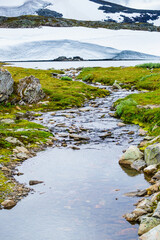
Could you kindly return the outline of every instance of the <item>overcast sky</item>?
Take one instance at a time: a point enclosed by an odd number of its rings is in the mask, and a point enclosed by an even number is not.
[[[124,5],[128,7],[136,8],[149,9],[156,9],[160,10],[160,0],[105,0],[108,1],[115,3]]]

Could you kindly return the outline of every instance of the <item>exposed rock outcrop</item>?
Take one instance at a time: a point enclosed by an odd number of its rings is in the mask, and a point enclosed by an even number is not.
[[[0,69],[0,102],[7,100],[10,95],[12,94],[13,90],[13,86],[14,82],[10,73],[6,70]]]

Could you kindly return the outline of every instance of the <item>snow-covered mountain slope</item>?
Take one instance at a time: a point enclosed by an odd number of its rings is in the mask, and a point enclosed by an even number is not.
[[[125,30],[119,30],[95,29],[80,27],[66,28],[62,28],[42,27],[44,28],[26,29],[0,29],[0,61],[23,60],[50,60],[62,56],[70,57],[79,56],[85,59],[148,59],[153,59],[153,56],[141,55],[141,52],[152,55],[160,56],[159,41],[160,33],[156,32],[149,32]],[[125,51],[129,49],[129,53]]]
[[[48,41],[30,42],[16,45],[5,48],[0,48],[0,61],[17,61],[40,60],[52,60],[57,58],[61,56],[69,57],[73,57],[78,56],[85,60],[92,59],[112,59],[119,60],[123,59],[132,60],[139,59],[148,60],[146,59],[153,60],[160,59],[160,57],[158,57],[151,55],[141,53],[132,51],[121,51],[116,49],[93,44],[69,40],[58,40],[54,41]]]
[[[94,44],[118,49],[123,50],[129,50],[141,52],[148,54],[156,55],[160,56],[160,50],[159,46],[160,38],[160,33],[158,32],[135,31],[127,30],[120,30],[98,29],[89,28],[81,27],[70,27],[66,28],[64,27],[60,28],[46,27],[41,28],[13,29],[8,29],[0,28],[0,47],[2,48],[12,46],[29,42],[41,41],[45,41],[64,40],[64,39]]]
[[[150,1],[146,0],[111,0],[108,1],[104,0],[15,0],[11,0],[3,1],[5,0],[0,0],[0,16],[8,16],[6,17],[15,16],[37,14],[42,15],[60,17],[75,19],[80,20],[89,20],[106,21],[125,22],[130,23],[135,22],[139,22],[152,23],[156,25],[160,25],[160,2],[159,0],[154,0]],[[136,6],[142,7],[144,8],[149,6],[154,9],[159,9],[159,10],[149,10],[135,9]],[[133,6],[135,8],[129,8]]]

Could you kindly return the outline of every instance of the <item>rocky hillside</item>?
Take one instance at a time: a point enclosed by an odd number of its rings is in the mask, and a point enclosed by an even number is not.
[[[78,0],[71,1],[69,0],[61,0],[63,1],[55,0],[34,0],[30,1],[26,0],[12,1],[8,0],[7,3],[0,1],[0,16],[9,17],[15,17],[25,15],[36,15],[49,17],[74,19],[78,20],[93,21],[100,21],[120,23],[148,23],[156,26],[160,26],[160,10],[147,10],[131,8],[110,2],[102,0],[81,0],[81,2]]]

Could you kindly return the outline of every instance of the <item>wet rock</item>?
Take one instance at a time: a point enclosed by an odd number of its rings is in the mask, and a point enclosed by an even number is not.
[[[114,113],[110,113],[108,114],[112,117],[115,117],[117,115]]]
[[[148,132],[143,129],[141,127],[138,132],[139,136],[145,136],[147,133]]]
[[[17,146],[13,151],[16,155],[16,157],[22,160],[28,159],[30,156],[30,152],[24,147],[19,147]]]
[[[44,182],[42,181],[34,180],[30,180],[29,183],[29,185],[33,185],[42,184]]]
[[[73,115],[69,115],[66,114],[64,115],[66,118],[70,118],[71,119],[75,117]]]
[[[117,89],[120,90],[121,88],[121,87],[117,81],[115,80],[114,84],[113,85],[113,89]]]
[[[159,192],[160,182],[159,180],[157,183],[153,185],[146,189],[147,191],[147,193],[148,195],[152,195],[154,193]]]
[[[6,200],[0,204],[6,209],[10,209],[13,208],[16,204],[17,203],[13,200]]]
[[[5,172],[10,172],[11,170],[10,169],[6,167],[2,167],[1,170]]]
[[[77,141],[82,140],[90,140],[90,138],[89,137],[76,134],[69,134],[69,137],[72,138]]]
[[[148,232],[144,234],[140,237],[139,236],[139,240],[160,240],[160,225],[158,225],[158,226],[152,229]]]
[[[154,181],[160,180],[160,171],[158,171],[152,178],[152,180],[156,180]]]
[[[23,101],[30,104],[35,103],[36,103],[45,97],[45,95],[42,89],[41,90],[41,85],[39,79],[35,78],[34,76],[30,76],[20,80],[18,86],[18,90],[17,88],[18,93]]]
[[[128,135],[133,135],[134,133],[134,131],[130,131],[129,130]]]
[[[153,165],[151,165],[147,167],[143,170],[145,173],[150,175],[155,173],[157,170],[157,165],[155,164]]]
[[[6,124],[14,124],[16,122],[12,119],[8,119],[10,118],[6,119],[8,118],[4,119],[1,119],[0,122]]]
[[[138,203],[137,208],[143,209],[144,210],[149,213],[153,212],[152,211],[152,206],[153,204],[151,200],[149,199],[144,199]]]
[[[147,190],[138,190],[136,191],[123,194],[128,197],[142,197],[146,195],[147,194]]]
[[[104,134],[99,136],[100,138],[104,139],[111,136],[113,134],[110,132],[108,132]]]
[[[160,224],[160,219],[155,217],[153,217],[143,216],[141,219],[140,226],[138,232],[139,235],[142,235],[149,231]]]
[[[82,112],[86,112],[90,111],[90,108],[80,108],[79,111]]]
[[[152,216],[160,219],[160,202],[159,202],[156,209],[155,210],[153,215]]]
[[[131,213],[125,214],[123,217],[129,222],[135,222],[139,220],[139,216],[140,217],[144,215],[147,214],[147,211],[143,209],[139,208],[137,208]]]
[[[134,161],[131,165],[131,169],[132,168],[136,170],[139,171],[143,170],[146,166],[146,164],[144,160],[136,160],[138,161]]]
[[[123,127],[127,125],[121,122],[120,121],[117,125],[119,127]]]
[[[7,137],[5,140],[10,143],[14,144],[15,145],[22,145],[24,144],[17,139],[18,138],[11,137]]]
[[[154,144],[147,147],[144,152],[145,160],[147,164],[147,166],[160,163],[160,143],[158,144]]]
[[[80,150],[80,148],[76,146],[72,146],[69,148],[72,148],[74,150]]]
[[[122,156],[120,160],[119,159],[119,164],[129,166],[131,166],[135,160],[136,161],[143,160],[143,153],[135,146],[130,146]]]
[[[13,90],[13,86],[14,82],[10,73],[6,70],[0,69],[0,102],[7,100],[10,95],[12,94]]]
[[[158,192],[154,194],[153,195],[151,199],[152,202],[159,201],[160,199],[160,192]]]

